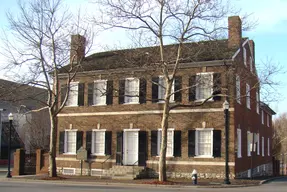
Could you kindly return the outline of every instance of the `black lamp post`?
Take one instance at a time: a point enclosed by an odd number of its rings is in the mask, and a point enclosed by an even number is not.
[[[228,163],[229,159],[228,161],[229,154],[228,150],[229,138],[229,104],[227,100],[225,100],[223,104],[224,113],[225,117],[225,175],[224,184],[230,184],[229,177],[229,168]]]
[[[7,178],[11,178],[12,176],[11,177],[10,166],[11,161],[10,163],[11,153],[11,131],[13,118],[13,114],[11,112],[8,116],[9,122],[9,136],[8,151],[8,169]]]

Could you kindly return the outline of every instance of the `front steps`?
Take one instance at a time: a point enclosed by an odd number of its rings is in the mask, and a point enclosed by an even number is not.
[[[147,175],[145,167],[139,166],[122,166],[116,165],[111,168],[107,170],[104,170],[102,175],[101,178],[119,179],[126,180],[132,180],[136,179],[145,178],[147,177]]]

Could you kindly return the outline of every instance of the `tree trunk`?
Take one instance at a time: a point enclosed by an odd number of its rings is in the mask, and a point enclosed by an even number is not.
[[[166,159],[167,141],[167,134],[168,124],[169,112],[169,108],[170,100],[169,102],[170,97],[169,95],[171,91],[171,89],[172,81],[170,84],[170,81],[166,87],[165,101],[164,106],[161,125],[162,131],[161,146],[159,164],[159,181],[165,181],[167,180],[166,171]]]
[[[57,124],[56,117],[54,117],[53,109],[49,108],[49,112],[51,124],[50,137],[50,143],[49,160],[49,177],[57,177],[56,164],[56,159],[55,161],[56,155],[56,150],[57,132]]]

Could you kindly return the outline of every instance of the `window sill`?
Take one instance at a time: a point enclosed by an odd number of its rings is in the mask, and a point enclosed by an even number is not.
[[[78,107],[80,105],[67,105],[69,106],[64,106],[67,107]]]
[[[76,153],[63,153],[63,155],[76,155]]]
[[[160,101],[156,103],[160,104],[164,104],[166,102],[164,101]],[[168,103],[175,103],[175,101],[171,101]]]
[[[133,104],[131,105],[136,104],[141,104],[138,102],[132,102],[130,103],[124,103],[122,104],[126,105]]]
[[[237,158],[242,158],[241,154],[240,156],[237,156]]]
[[[215,158],[212,156],[200,156],[196,155],[198,156],[194,156],[194,158]]]
[[[93,104],[95,105],[91,105],[94,106],[106,106],[108,104]]]
[[[92,153],[91,156],[107,156],[104,154],[100,154]]]

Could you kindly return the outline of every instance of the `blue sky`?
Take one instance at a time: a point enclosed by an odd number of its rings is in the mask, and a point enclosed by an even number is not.
[[[251,31],[243,32],[243,36],[254,40],[255,42],[256,56],[255,54],[256,64],[263,63],[270,61],[283,66],[282,71],[287,71],[287,51],[286,47],[287,43],[287,0],[231,0],[234,4],[236,8],[241,8],[243,13],[252,13],[251,19],[257,20],[258,24],[256,28]],[[281,73],[277,75],[275,80],[282,82],[278,90],[281,95],[279,101],[277,102],[270,103],[271,107],[278,113],[280,114],[287,111],[287,81],[286,74]],[[13,12],[17,12],[17,0],[1,0],[0,13],[0,29],[7,25],[5,12],[9,10]],[[89,13],[94,12],[93,5],[89,3],[89,0],[65,0],[74,12],[81,7],[82,13],[89,12]],[[117,38],[121,32],[116,32],[117,36],[112,33],[113,38],[110,38],[108,42],[106,38],[96,37],[94,41],[98,44],[105,45],[106,43],[110,46],[116,45],[119,40]],[[5,59],[0,54],[0,66],[5,63]],[[0,72],[0,78],[6,78]]]

